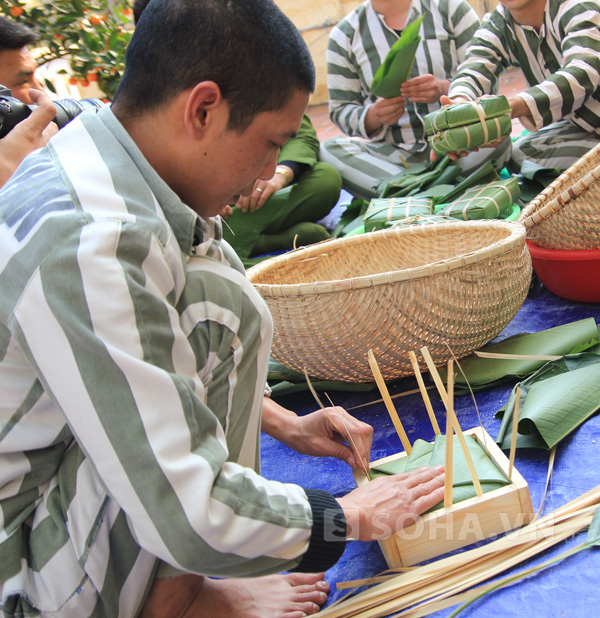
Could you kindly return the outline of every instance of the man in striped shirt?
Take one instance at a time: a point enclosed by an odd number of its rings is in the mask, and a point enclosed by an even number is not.
[[[27,157],[0,193],[0,601],[3,616],[122,617],[298,618],[316,612],[327,597],[322,572],[342,554],[347,535],[372,540],[385,524],[389,534],[442,499],[443,471],[434,469],[375,481],[336,500],[329,493],[264,479],[259,474],[259,429],[307,454],[339,456],[355,467],[358,458],[368,459],[371,435],[367,427],[338,408],[355,437],[356,451],[340,443],[335,424],[323,411],[299,417],[264,396],[273,325],[265,304],[249,282],[230,247],[221,241],[219,211],[274,172],[279,147],[297,131],[314,84],[314,67],[300,34],[270,0],[153,0],[145,11],[128,47],[126,71],[111,107],[80,115],[44,148]],[[297,571],[284,576],[258,577],[281,571]]]
[[[595,0],[500,0],[498,7],[485,17],[467,52],[467,58],[452,81],[448,95],[451,100],[473,99],[494,91],[500,74],[511,65],[522,68],[529,88],[509,99],[513,118],[518,118],[530,133],[519,138],[513,145],[512,161],[518,171],[526,159],[548,168],[565,169],[596,145],[600,138],[600,4]]]
[[[465,54],[469,42],[479,26],[479,18],[466,0],[367,0],[342,20],[330,33],[327,52],[327,63],[330,118],[347,136],[326,141],[321,147],[321,160],[331,163],[340,171],[345,189],[354,195],[368,199],[377,196],[375,186],[388,177],[402,173],[409,165],[428,162],[430,151],[425,132],[424,116],[440,108],[439,96],[447,94],[449,84]],[[372,95],[370,91],[374,76],[404,28],[420,17],[424,17],[419,32],[421,38],[410,74],[396,97],[382,98]],[[499,170],[510,155],[510,143],[506,142],[497,149],[483,149],[460,161],[460,165],[467,172],[480,166],[490,159],[495,159]]]

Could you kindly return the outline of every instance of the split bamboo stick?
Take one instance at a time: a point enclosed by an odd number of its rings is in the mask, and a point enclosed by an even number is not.
[[[516,451],[517,433],[518,428],[519,412],[521,391],[518,385],[515,392],[515,402],[513,410],[513,421],[509,459],[509,463],[508,478],[509,482],[512,482],[512,475]]]
[[[421,374],[416,355],[415,355],[414,351],[409,351],[409,357],[419,388],[422,397],[431,423],[434,431],[435,435],[440,435],[441,431],[439,426],[425,385]]]
[[[434,610],[433,603],[448,596],[459,593],[467,588],[506,570],[580,531],[589,526],[595,510],[600,502],[600,485],[548,515],[533,522],[528,525],[486,545],[451,556],[400,575],[322,611],[319,615],[325,618],[378,618],[411,607],[418,603],[429,603],[424,614],[425,604],[399,615],[413,618],[426,615]]]
[[[406,453],[410,454],[412,450],[410,442],[395,408],[373,352],[371,348],[368,352],[368,360],[370,367],[387,409]]]
[[[453,405],[449,397],[446,406],[447,413],[446,432],[445,472],[444,499],[444,508],[450,508],[453,503],[453,443],[454,421],[454,414]],[[448,384],[453,383],[453,367],[451,363],[448,364]]]

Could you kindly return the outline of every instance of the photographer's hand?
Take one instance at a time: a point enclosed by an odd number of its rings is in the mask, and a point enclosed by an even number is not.
[[[30,96],[37,105],[29,117],[22,121],[0,141],[0,188],[10,178],[24,158],[33,151],[46,145],[49,139],[58,131],[58,126],[51,122],[56,115],[56,108],[48,96],[40,90],[30,89]]]

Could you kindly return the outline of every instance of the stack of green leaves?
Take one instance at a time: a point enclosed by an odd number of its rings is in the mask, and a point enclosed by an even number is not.
[[[446,441],[446,435],[437,435],[433,443],[418,439],[414,443],[410,454],[392,461],[372,467],[370,471],[371,479],[386,475],[391,475],[418,469],[425,466],[434,466],[445,465]],[[465,435],[465,439],[484,493],[508,485],[508,480],[490,459],[486,451],[470,435]],[[453,504],[477,496],[469,468],[457,436],[453,436],[453,465],[452,470],[453,492]],[[434,511],[443,507],[443,501],[429,510]]]
[[[436,212],[436,213],[463,220],[470,220],[503,218],[509,214],[513,205],[520,196],[520,191],[517,178],[512,178],[495,181],[484,185],[476,186],[468,190],[460,197]]]
[[[374,96],[386,98],[392,98],[400,95],[401,84],[409,78],[419,43],[421,39],[419,31],[423,17],[420,17],[405,28],[400,37],[390,49],[384,61],[375,74],[370,90]]]
[[[474,353],[460,361],[460,368],[455,374],[455,395],[468,394],[468,385],[474,391],[492,388],[511,380],[521,379],[534,373],[549,361],[535,357],[556,356],[580,353],[598,344],[599,338],[598,326],[592,317],[534,333],[522,333],[484,347],[479,351],[500,356],[515,355],[517,358],[483,358]],[[442,379],[446,381],[446,370],[442,367],[438,370]]]
[[[550,449],[600,409],[600,352],[585,352],[574,355],[568,355],[559,360],[549,362],[530,377],[516,385],[506,406],[496,414],[503,419],[496,441],[503,448],[510,448],[517,385],[520,389],[520,398],[517,440],[517,447]]]
[[[425,128],[431,148],[437,154],[451,153],[466,151],[488,144],[509,135],[512,130],[511,110],[507,98],[501,95],[496,97],[485,97],[475,101],[457,103],[442,107],[441,109],[425,116]]]
[[[378,198],[372,199],[364,216],[364,224],[365,230],[369,232],[383,229],[389,226],[393,222],[418,215],[425,215],[433,213],[433,202],[430,198],[424,197],[404,197],[400,198]]]

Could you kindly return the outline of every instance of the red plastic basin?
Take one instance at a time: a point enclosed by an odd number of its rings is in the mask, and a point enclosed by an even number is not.
[[[600,249],[586,250],[554,250],[539,247],[528,240],[527,244],[532,258],[532,265],[541,282],[553,293],[564,298],[577,301],[599,303],[600,299]]]

